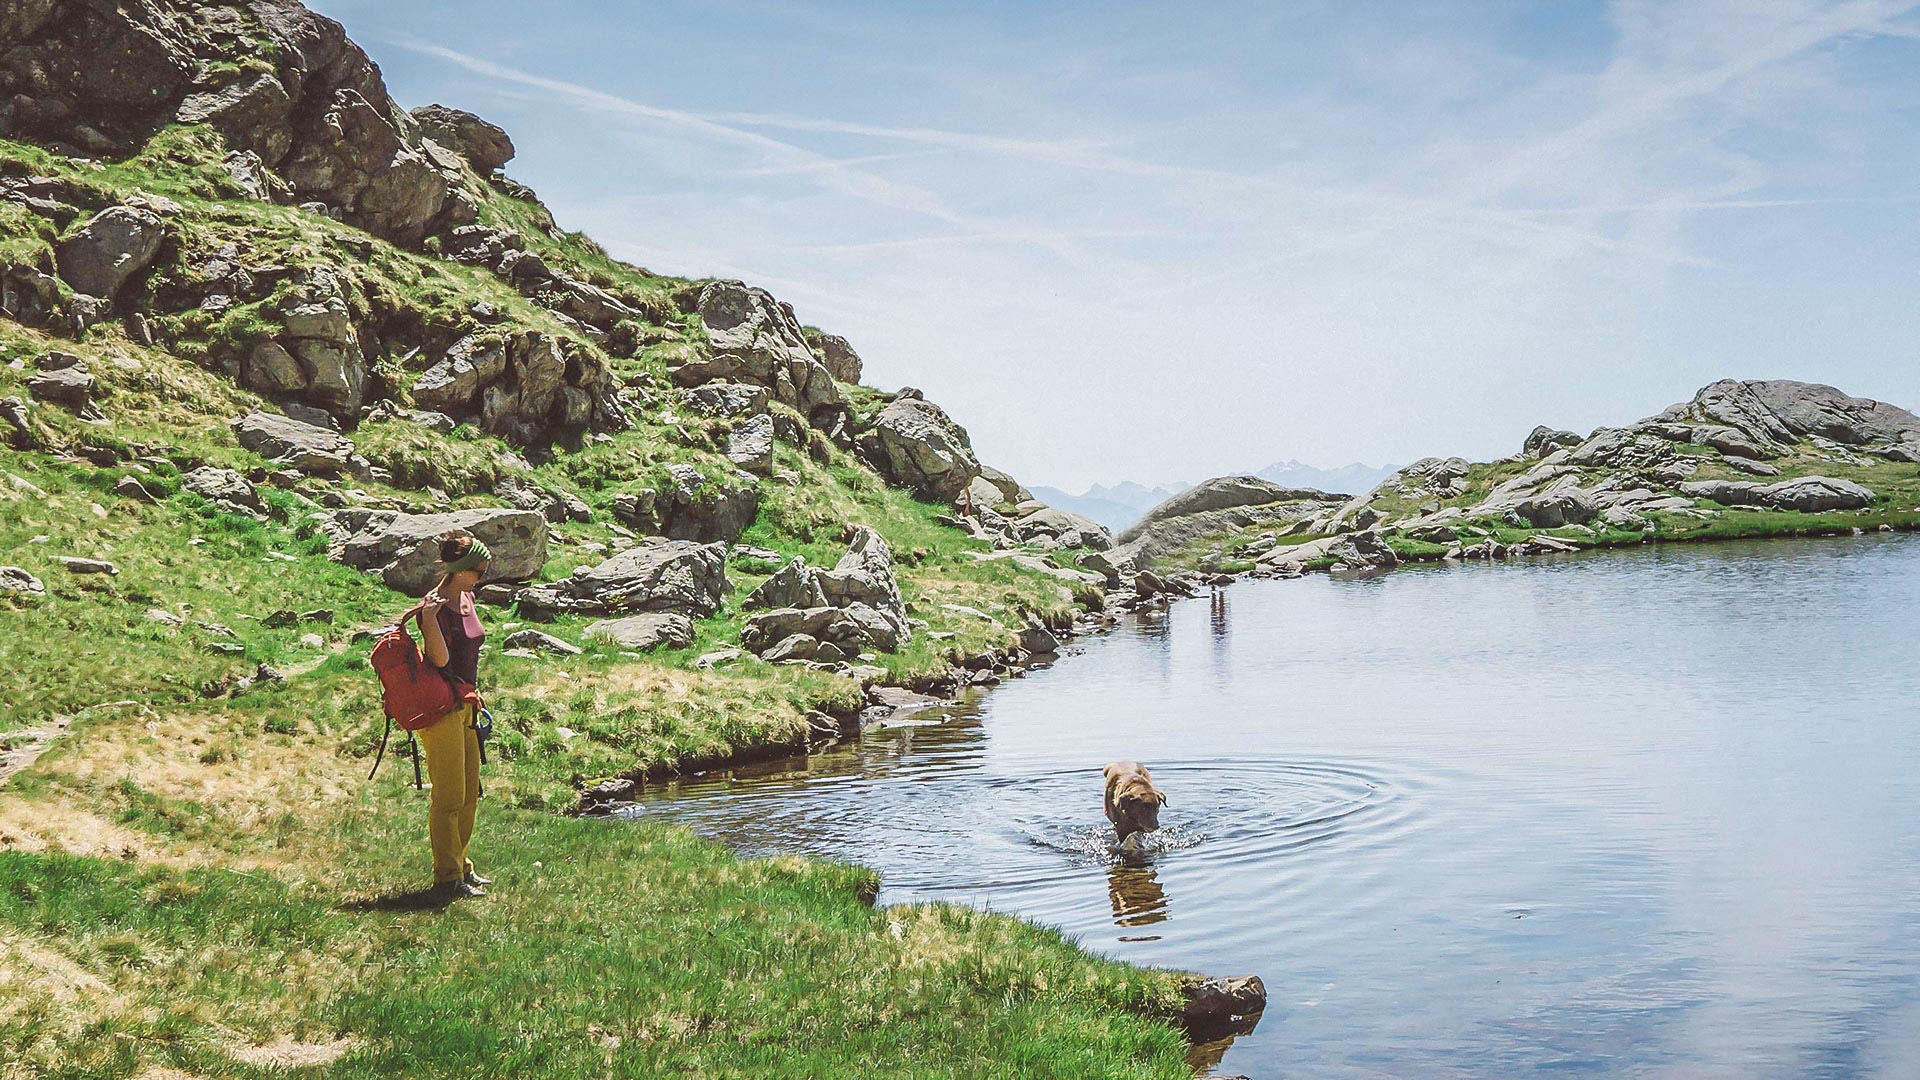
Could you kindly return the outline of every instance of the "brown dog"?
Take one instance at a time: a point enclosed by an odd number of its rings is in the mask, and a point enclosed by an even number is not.
[[[1105,766],[1105,813],[1114,826],[1120,843],[1125,844],[1131,835],[1158,830],[1158,811],[1167,801],[1166,796],[1154,786],[1149,771],[1135,761],[1117,761]]]

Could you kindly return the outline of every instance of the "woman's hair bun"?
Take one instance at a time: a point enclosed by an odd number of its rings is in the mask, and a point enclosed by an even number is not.
[[[454,530],[440,534],[437,538],[439,558],[442,563],[451,563],[465,556],[474,543],[474,537],[462,531]]]

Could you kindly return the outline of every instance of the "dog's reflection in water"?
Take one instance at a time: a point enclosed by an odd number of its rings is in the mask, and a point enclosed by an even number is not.
[[[1170,902],[1157,877],[1157,871],[1152,867],[1121,863],[1109,868],[1109,897],[1116,926],[1139,927],[1166,921],[1170,916]]]

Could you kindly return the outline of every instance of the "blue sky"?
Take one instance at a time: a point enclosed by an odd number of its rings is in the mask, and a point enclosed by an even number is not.
[[[866,359],[869,383],[919,386],[967,425],[983,458],[1033,483],[1193,480],[1293,457],[1325,465],[1511,453],[1534,423],[1581,429],[1643,417],[1720,377],[1797,377],[1920,408],[1920,4],[1877,0],[1622,0],[1614,3],[982,4],[653,3],[321,0],[379,62],[402,105],[439,102],[473,110],[509,129],[520,153],[507,172],[537,188],[565,226],[589,232],[620,257],[667,273],[745,277],[793,303],[803,320],[846,335]]]

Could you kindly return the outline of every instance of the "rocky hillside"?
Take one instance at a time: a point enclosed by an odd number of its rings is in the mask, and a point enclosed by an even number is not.
[[[515,149],[506,131],[441,104],[405,111],[390,98],[377,67],[337,24],[290,1],[123,3],[33,0],[0,11],[0,474],[0,697],[13,704],[4,726],[28,727],[118,698],[163,705],[274,691],[310,672],[352,686],[356,639],[432,581],[431,536],[468,527],[495,548],[499,702],[525,750],[544,745],[573,784],[805,738],[857,722],[868,686],[945,690],[996,678],[1099,601],[1101,578],[1064,560],[1111,544],[1099,525],[1039,503],[1016,480],[977,461],[964,427],[912,388],[889,394],[860,385],[862,360],[844,338],[801,323],[792,307],[750,283],[670,278],[616,261],[586,237],[561,229],[533,192],[504,175]],[[751,724],[716,727],[697,705],[620,712],[635,671],[659,669],[723,699],[763,702]],[[564,662],[577,701],[556,709],[547,688]],[[96,657],[94,678],[69,678],[63,658]],[[554,727],[589,732],[585,740],[548,737]]]
[[[0,4],[0,1055],[27,1075],[230,1076],[326,1065],[358,1074],[604,1075],[866,1075],[877,1059],[909,1075],[1190,1075],[1181,1031],[1258,1008],[1258,980],[1195,981],[1094,959],[1048,930],[944,905],[874,910],[871,872],[792,858],[745,861],[666,822],[589,819],[664,775],[792,753],[1013,673],[1101,615],[1106,577],[1069,563],[1112,542],[1097,524],[1044,505],[1009,475],[981,465],[962,426],[917,391],[866,388],[855,349],[748,282],[670,278],[613,260],[503,173],[515,150],[501,129],[453,107],[400,108],[342,27],[288,0],[28,0]],[[426,885],[425,804],[399,741],[370,780],[383,721],[367,643],[434,579],[433,535],[467,527],[494,548],[482,682],[495,724],[475,853],[498,883],[487,899],[438,911]]]
[[[1399,471],[1365,495],[1343,501],[1307,492],[1253,488],[1254,478],[1222,478],[1166,503],[1121,537],[1121,547],[1097,557],[1102,565],[1139,566],[1156,560],[1178,567],[1282,576],[1334,565],[1385,567],[1406,559],[1485,558],[1657,540],[1825,533],[1920,526],[1920,417],[1890,404],[1849,396],[1832,387],[1799,382],[1727,380],[1705,387],[1692,399],[1634,424],[1581,435],[1542,426],[1529,433],[1517,454],[1490,463],[1428,457]]]

